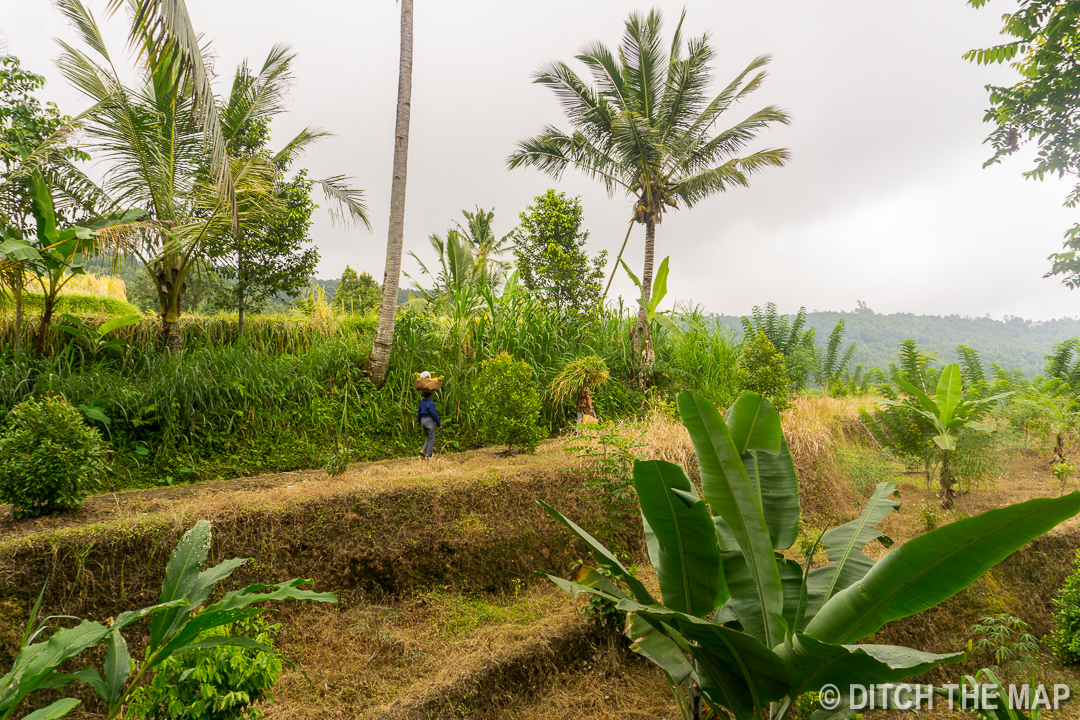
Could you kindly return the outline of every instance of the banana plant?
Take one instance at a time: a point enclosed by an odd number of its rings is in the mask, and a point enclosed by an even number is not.
[[[57,630],[47,640],[33,641],[49,627],[50,617],[36,633],[31,630],[41,605],[43,590],[36,603],[13,668],[0,679],[0,720],[7,720],[29,694],[41,689],[63,687],[77,680],[89,684],[108,707],[106,718],[117,718],[129,696],[145,674],[170,658],[192,650],[234,645],[256,649],[278,657],[277,651],[245,637],[203,636],[206,631],[261,613],[255,605],[269,601],[292,599],[337,603],[333,593],[316,593],[299,587],[312,581],[296,579],[272,585],[254,584],[224,594],[220,599],[194,614],[209,598],[217,584],[228,577],[248,559],[230,559],[203,570],[210,548],[211,524],[203,519],[186,533],[170,557],[158,603],[142,610],[121,613],[108,625],[83,620],[74,628]],[[145,617],[151,617],[148,641],[141,664],[135,665],[121,630]],[[106,643],[102,672],[89,665],[72,674],[59,673],[60,665],[102,642]],[[35,720],[52,720],[66,714],[80,702],[66,697],[27,716]]]
[[[901,682],[944,663],[961,662],[964,652],[936,654],[904,647],[864,643],[886,623],[931,608],[964,589],[1005,557],[1061,522],[1080,513],[1080,492],[1056,499],[1036,499],[951,523],[893,549],[877,563],[861,551],[869,542],[893,543],[873,527],[897,506],[894,484],[880,483],[858,519],[826,532],[818,541],[827,551],[829,564],[812,568],[813,547],[800,564],[778,552],[790,548],[797,537],[800,512],[797,478],[775,408],[762,396],[745,391],[723,416],[701,396],[684,392],[677,397],[681,418],[692,439],[700,468],[701,495],[679,466],[661,461],[638,461],[634,468],[634,483],[639,499],[649,558],[656,571],[661,596],[658,600],[602,543],[553,508],[541,503],[552,517],[566,526],[587,545],[598,567],[581,566],[570,579],[545,575],[568,593],[599,596],[629,614],[626,631],[634,650],[660,667],[669,679],[684,719],[731,716],[739,720],[783,720],[793,712],[798,697],[834,684],[846,699],[854,686]],[[814,717],[823,720],[851,715],[844,703]]]
[[[640,280],[630,269],[620,257],[619,262],[631,280],[641,294],[637,302],[646,309],[649,324],[656,323],[675,336],[681,336],[684,331],[673,318],[673,313],[658,311],[659,304],[667,294],[667,279],[669,271],[668,263],[669,258],[665,257],[656,271],[649,300],[645,300],[643,285]]]
[[[43,307],[35,342],[35,352],[39,355],[44,353],[47,334],[60,291],[74,276],[85,273],[84,266],[89,255],[97,252],[104,238],[113,237],[119,228],[135,225],[146,216],[146,212],[136,209],[115,213],[64,229],[58,229],[52,192],[40,170],[35,170],[27,180],[32,212],[36,222],[37,243],[24,238],[16,229],[0,224],[0,262],[12,268],[29,269],[36,278],[43,294]]]
[[[955,451],[957,444],[956,435],[962,429],[970,429],[982,432],[992,432],[991,428],[975,420],[976,411],[983,405],[1003,399],[1014,393],[1008,392],[972,401],[964,396],[962,382],[962,372],[959,364],[954,363],[946,367],[940,377],[934,398],[930,398],[921,388],[900,378],[895,378],[895,382],[911,397],[915,399],[915,404],[908,399],[900,401],[884,398],[879,399],[883,404],[910,408],[932,422],[937,434],[932,439],[941,451],[942,462],[940,477],[942,507],[951,508],[956,494],[953,488],[955,481],[950,463],[951,453]]]

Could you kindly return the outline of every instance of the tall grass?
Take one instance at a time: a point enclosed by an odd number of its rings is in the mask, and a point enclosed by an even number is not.
[[[414,373],[427,370],[446,379],[436,401],[445,426],[439,437],[444,449],[462,449],[478,443],[478,427],[469,402],[482,362],[504,351],[529,363],[541,390],[573,360],[592,355],[603,358],[612,378],[593,392],[598,414],[605,419],[641,417],[677,389],[697,390],[724,408],[737,395],[737,347],[730,333],[694,327],[678,338],[658,330],[654,339],[658,361],[649,403],[634,378],[629,334],[637,315],[629,308],[614,307],[595,317],[568,319],[543,307],[527,294],[467,291],[425,310],[403,309],[395,324],[394,351],[387,382],[378,391],[364,378],[374,320],[321,312],[248,318],[244,337],[238,337],[235,316],[182,318],[183,352],[172,355],[156,351],[158,322],[151,317],[116,333],[132,345],[122,361],[96,357],[60,332],[50,336],[51,357],[43,359],[10,358],[0,348],[0,420],[15,403],[46,389],[62,393],[77,405],[103,413],[110,422],[97,424],[117,448],[118,486],[321,466],[338,443],[343,443],[353,460],[410,454],[421,437],[415,421]],[[555,432],[573,418],[574,403],[548,398],[541,419]],[[11,327],[0,317],[0,338]]]

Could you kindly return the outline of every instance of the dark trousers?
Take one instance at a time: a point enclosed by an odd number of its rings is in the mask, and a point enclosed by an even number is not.
[[[420,423],[426,434],[426,439],[422,450],[422,454],[429,459],[433,454],[434,446],[436,437],[437,429],[434,419],[429,416],[425,416],[421,418]]]

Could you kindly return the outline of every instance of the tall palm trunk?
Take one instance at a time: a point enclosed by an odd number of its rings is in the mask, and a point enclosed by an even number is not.
[[[21,351],[22,332],[24,311],[23,302],[23,292],[25,284],[25,271],[21,264],[16,267],[16,276],[13,287],[15,299],[15,321],[14,355],[17,359]]]
[[[241,237],[238,233],[236,237],[237,243],[237,289],[238,311],[238,328],[237,333],[238,337],[242,337],[244,332],[245,307],[244,306],[245,297],[246,273],[247,268],[245,263],[243,251],[243,245]]]
[[[643,391],[647,385],[654,359],[654,354],[652,346],[651,330],[646,305],[639,306],[638,319],[633,331],[633,340],[632,344],[635,360],[638,364],[639,380]],[[643,301],[647,304],[651,297],[653,278],[655,239],[655,222],[650,218],[646,223],[645,259],[642,280]]]
[[[162,321],[160,341],[163,349],[175,353],[181,351],[181,341],[179,323],[183,288],[184,284],[179,260],[175,258],[168,258],[153,267],[153,275],[157,285],[159,298],[160,314]]]
[[[377,321],[375,338],[370,359],[370,378],[376,387],[381,387],[386,379],[389,366],[400,276],[404,228],[408,147],[410,114],[413,43],[413,0],[402,0],[398,99],[395,132],[395,144],[388,238],[382,297]]]

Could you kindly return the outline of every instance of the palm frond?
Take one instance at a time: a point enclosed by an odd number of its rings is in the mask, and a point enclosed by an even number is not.
[[[371,226],[366,207],[363,201],[363,191],[350,187],[347,183],[351,178],[341,175],[337,175],[314,181],[321,187],[327,200],[332,206],[328,209],[332,223],[339,223],[347,227],[353,222],[361,222],[370,232]]]

